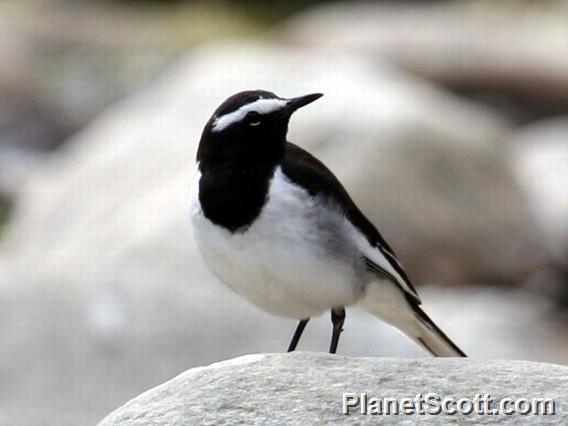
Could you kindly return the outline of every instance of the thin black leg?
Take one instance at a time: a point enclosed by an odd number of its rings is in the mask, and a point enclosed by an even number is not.
[[[342,306],[341,308],[335,308],[331,310],[331,318],[333,326],[333,331],[331,343],[329,352],[335,355],[337,348],[338,344],[340,335],[343,330],[343,326],[346,314],[345,315],[345,310]]]
[[[306,318],[299,321],[299,322],[296,329],[288,348],[288,352],[291,352],[295,350],[303,332],[310,318]]]

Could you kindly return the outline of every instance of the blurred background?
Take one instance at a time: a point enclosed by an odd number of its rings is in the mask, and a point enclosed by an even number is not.
[[[236,91],[263,88],[288,97],[319,91],[327,95],[293,117],[289,138],[327,162],[393,247],[422,293],[426,310],[469,356],[568,363],[568,1],[507,0],[391,2],[259,1],[188,1],[2,0],[0,12],[0,425],[90,425],[125,401],[191,367],[247,353],[285,351],[296,322],[272,317],[234,296],[210,275],[196,251],[189,222],[189,187],[195,169],[194,158],[201,129],[217,105]],[[350,309],[339,353],[357,356],[421,357],[427,356],[396,332],[358,309]],[[326,351],[331,328],[328,315],[311,321],[299,349]]]

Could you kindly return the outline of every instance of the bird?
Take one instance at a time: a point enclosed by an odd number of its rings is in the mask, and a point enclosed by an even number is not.
[[[358,306],[397,329],[430,354],[441,357],[466,357],[465,353],[434,323],[421,307],[421,299],[393,251],[375,227],[358,208],[340,181],[322,162],[305,150],[287,140],[288,126],[293,113],[323,96],[320,92],[289,98],[282,98],[267,90],[245,90],[230,96],[216,110],[204,126],[196,154],[197,170],[191,189],[191,218],[196,245],[210,271],[223,283],[237,294],[272,315],[298,320],[297,326],[288,347],[289,352],[294,351],[310,318],[331,312],[332,330],[329,353],[336,353],[346,316],[345,307]]]

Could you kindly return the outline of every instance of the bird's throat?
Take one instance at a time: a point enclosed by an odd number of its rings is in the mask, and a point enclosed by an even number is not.
[[[220,167],[206,168],[202,172],[199,184],[199,199],[204,216],[215,224],[223,227],[233,233],[244,232],[258,216],[267,201],[270,183],[276,168],[276,161],[259,165],[252,165],[245,163],[226,164]]]

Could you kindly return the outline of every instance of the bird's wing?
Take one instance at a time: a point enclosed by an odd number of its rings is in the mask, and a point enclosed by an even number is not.
[[[345,189],[332,172],[320,161],[303,149],[291,143],[286,143],[285,156],[282,168],[285,175],[293,182],[306,188],[310,195],[323,197],[334,201],[343,211],[345,216],[358,231],[355,237],[357,245],[363,256],[363,260],[368,270],[394,283],[404,291],[408,299],[415,304],[420,304],[420,299],[415,289],[400,264],[392,250],[374,226],[357,207]]]

